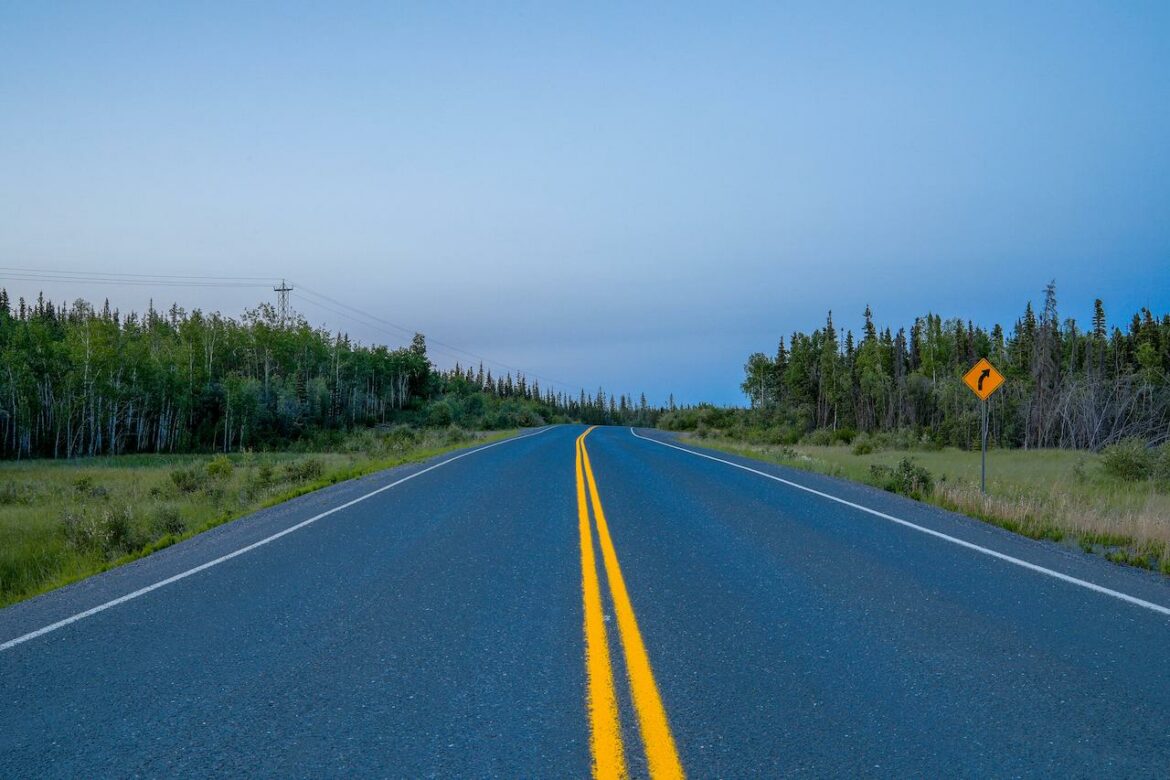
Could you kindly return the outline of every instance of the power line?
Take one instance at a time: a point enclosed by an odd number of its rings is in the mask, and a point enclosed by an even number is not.
[[[62,283],[66,282],[111,285],[211,288],[255,289],[269,286],[272,277],[175,274],[146,274],[123,272],[82,271],[0,266],[0,278],[5,280]],[[389,321],[324,294],[298,282],[294,284],[298,291],[309,296],[303,301],[390,336],[396,336],[378,325],[385,326],[408,336],[422,331]],[[458,362],[461,356],[492,365],[570,391],[574,388],[571,384],[537,374],[433,338],[428,338],[428,346],[438,346],[433,351],[443,354]],[[283,279],[279,287],[272,287],[279,294],[277,310],[282,322],[287,322],[290,313],[289,294],[294,288]],[[353,313],[364,319],[355,319]],[[334,308],[322,302],[333,304]]]
[[[89,284],[120,285],[147,287],[198,287],[221,288],[241,288],[254,289],[267,287],[271,283],[247,282],[226,282],[168,281],[164,279],[152,280],[108,278],[95,277],[91,278],[76,276],[63,277],[48,275],[37,275],[18,273],[0,273],[0,280],[29,281],[47,283],[85,282]]]
[[[10,271],[23,273],[64,275],[86,277],[124,277],[150,279],[183,279],[198,280],[270,282],[272,277],[239,276],[193,275],[159,274],[142,274],[123,272],[77,271],[54,269],[44,269],[0,266],[0,271]]]
[[[506,370],[539,380],[548,384],[557,385],[569,390],[573,387],[568,383],[536,374],[452,345],[432,338],[428,338],[428,344],[436,344],[447,349],[482,362],[493,364]],[[298,289],[329,302],[362,315],[367,318],[407,334],[412,334],[420,331],[394,323],[337,300],[306,286],[298,281]]]

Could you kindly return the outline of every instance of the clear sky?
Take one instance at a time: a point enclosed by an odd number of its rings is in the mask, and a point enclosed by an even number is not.
[[[856,329],[868,302],[880,326],[906,324],[925,311],[1007,325],[1055,277],[1063,314],[1087,322],[1096,295],[1119,322],[1140,306],[1170,310],[1170,3],[1165,2],[688,4],[281,4],[7,2],[0,5],[0,265],[72,270],[286,277],[448,343],[571,385],[648,394],[651,400],[739,402],[743,361],[752,350],[772,351],[781,334],[818,327],[831,307],[839,324]],[[268,292],[262,289],[130,287],[3,281],[14,294],[101,298],[129,310],[151,298],[235,314]],[[308,317],[366,341],[395,342],[391,336],[318,309],[294,291],[293,304]]]

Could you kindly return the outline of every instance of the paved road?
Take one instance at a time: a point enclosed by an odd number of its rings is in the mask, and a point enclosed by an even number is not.
[[[1163,580],[856,485],[717,454],[717,460],[673,448],[661,433],[597,428],[578,446],[584,427],[562,425],[457,458],[398,469],[322,491],[233,523],[142,561],[0,612],[0,777],[205,776],[586,777],[591,771],[693,777],[865,777],[1166,776],[1170,765],[1170,589]],[[22,638],[96,608],[100,610],[29,639]]]

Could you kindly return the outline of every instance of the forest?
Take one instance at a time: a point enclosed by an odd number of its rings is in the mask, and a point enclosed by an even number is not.
[[[998,323],[990,328],[929,313],[895,332],[875,325],[873,312],[867,306],[859,341],[850,330],[842,336],[829,315],[824,327],[782,338],[773,357],[759,352],[748,357],[742,388],[752,404],[747,419],[729,419],[721,410],[708,409],[704,414],[718,426],[737,425],[764,431],[779,444],[803,439],[847,440],[857,433],[911,432],[938,445],[978,448],[981,424],[979,403],[960,378],[979,358],[986,357],[1006,376],[1006,384],[989,400],[991,442],[1001,447],[1100,449],[1123,440],[1139,439],[1152,446],[1170,439],[1170,313],[1157,316],[1146,307],[1132,316],[1126,327],[1109,326],[1103,301],[1096,299],[1092,321],[1087,327],[1059,316],[1055,283],[1048,284],[1039,311],[1029,303],[1009,331]],[[689,428],[703,423],[701,410],[681,410],[662,419],[664,427]]]
[[[232,452],[248,449],[278,449],[311,440],[323,445],[353,429],[382,425],[458,426],[483,430],[530,426],[565,420],[653,425],[660,411],[650,407],[643,394],[636,404],[631,396],[558,392],[510,372],[494,376],[482,366],[437,371],[427,356],[425,336],[417,333],[409,346],[394,349],[356,344],[346,335],[312,327],[300,316],[283,321],[272,306],[264,303],[237,319],[178,307],[123,315],[106,301],[100,309],[83,300],[57,305],[40,294],[34,303],[10,302],[7,290],[0,290],[0,458],[71,457],[133,453]]]

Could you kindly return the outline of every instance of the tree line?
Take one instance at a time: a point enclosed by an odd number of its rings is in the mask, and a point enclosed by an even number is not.
[[[494,376],[483,368],[437,371],[427,357],[425,337],[417,333],[409,346],[394,349],[356,344],[345,334],[312,327],[301,316],[283,320],[271,305],[262,304],[237,319],[178,307],[123,315],[106,301],[99,310],[85,300],[56,305],[40,294],[31,306],[22,298],[12,305],[6,290],[0,289],[0,457],[71,457],[131,453],[234,451],[246,448],[280,448],[299,441],[328,438],[355,428],[387,424],[460,425],[470,428],[504,428],[563,420],[652,425],[659,411],[626,395],[553,392],[520,375]]]
[[[1042,309],[1035,311],[1030,303],[1008,332],[999,323],[988,329],[963,320],[930,314],[917,318],[909,329],[878,329],[867,305],[859,341],[850,330],[841,336],[830,313],[824,326],[808,334],[796,331],[786,341],[782,338],[773,357],[759,352],[748,357],[742,387],[760,424],[778,429],[793,440],[816,429],[868,432],[914,430],[942,444],[966,447],[978,446],[981,426],[979,403],[960,378],[980,358],[986,357],[1007,377],[1004,386],[990,398],[991,436],[999,446],[1097,449],[1134,436],[1154,445],[1170,439],[1170,313],[1158,317],[1146,307],[1135,313],[1125,328],[1108,325],[1103,301],[1096,299],[1092,321],[1087,327],[1059,316],[1054,282],[1045,287]]]

